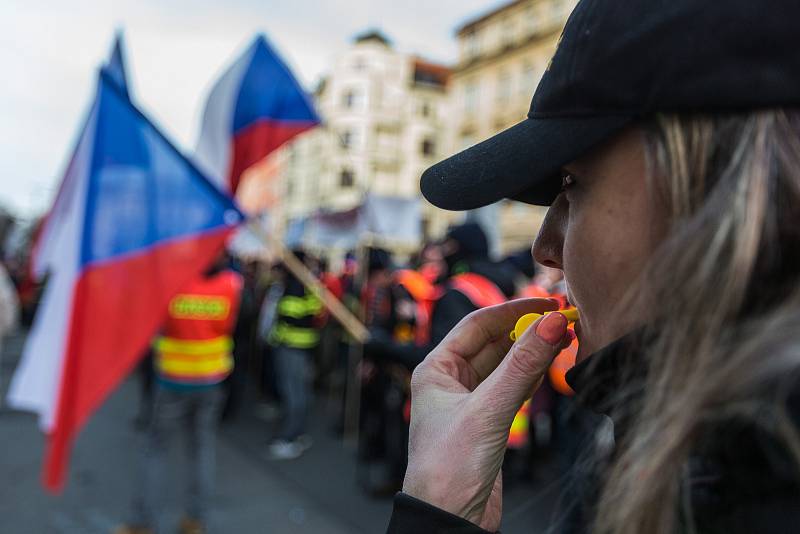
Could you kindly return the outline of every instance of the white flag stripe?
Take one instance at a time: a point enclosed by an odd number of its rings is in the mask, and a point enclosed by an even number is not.
[[[52,232],[43,243],[47,252],[43,257],[44,263],[49,266],[50,276],[31,331],[26,341],[21,361],[10,385],[7,401],[13,407],[38,413],[41,428],[46,431],[52,429],[55,420],[66,347],[74,288],[79,273],[81,233],[84,225],[86,192],[91,164],[97,109],[95,105],[77,147],[74,159],[65,178],[65,186],[59,199],[58,210],[52,211],[56,218],[51,224]]]
[[[228,69],[214,86],[209,95],[203,115],[200,133],[194,155],[195,163],[222,191],[230,191],[229,174],[232,162],[233,130],[234,115],[243,79],[250,65],[255,48],[253,46],[250,52],[241,57]]]

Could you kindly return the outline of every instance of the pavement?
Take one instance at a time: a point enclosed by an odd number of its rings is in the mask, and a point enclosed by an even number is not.
[[[391,500],[368,497],[357,485],[355,451],[331,433],[324,409],[318,406],[311,421],[314,446],[300,459],[284,462],[273,462],[264,457],[264,447],[272,427],[246,407],[235,420],[221,427],[218,448],[217,496],[212,521],[212,533],[319,533],[324,534],[384,532],[391,513]],[[128,517],[136,473],[139,468],[142,435],[133,425],[138,403],[138,388],[134,377],[122,384],[90,421],[75,443],[67,486],[62,496],[51,496],[42,490],[40,479],[44,440],[33,415],[10,410],[0,403],[0,481],[0,534],[102,534],[110,532]],[[554,532],[548,526],[559,495],[559,480],[552,467],[545,465],[533,483],[520,483],[506,489],[503,529],[504,534]],[[180,445],[175,443],[171,451],[173,474],[165,505],[169,515],[169,524],[177,524],[180,516],[182,460]],[[0,355],[0,394],[3,400],[25,338],[20,334],[7,339]]]

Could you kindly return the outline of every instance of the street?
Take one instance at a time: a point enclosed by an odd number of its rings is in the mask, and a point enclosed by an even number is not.
[[[312,431],[314,445],[308,453],[299,459],[287,462],[273,462],[266,459],[262,451],[271,431],[269,424],[257,418],[245,408],[235,421],[222,426],[219,440],[217,496],[212,521],[213,533],[377,533],[385,530],[391,511],[391,499],[376,499],[363,494],[356,481],[355,452],[330,432],[330,424],[317,412]],[[0,488],[0,533],[5,534],[106,534],[128,518],[139,462],[141,435],[133,425],[139,394],[135,377],[131,377],[114,393],[82,432],[74,447],[67,487],[62,496],[54,497],[44,492],[40,484],[41,463],[45,440],[31,414],[12,411],[4,406],[0,411],[0,441],[4,444],[0,464],[0,475],[5,482]],[[503,533],[514,534],[545,532],[558,495],[557,481],[539,480],[535,485],[520,483],[509,488],[506,494]],[[178,524],[182,491],[179,482],[182,444],[175,443],[171,450],[173,473],[168,502],[169,524]],[[6,340],[0,370],[0,389],[4,399],[11,375],[18,360],[24,337],[18,335]]]

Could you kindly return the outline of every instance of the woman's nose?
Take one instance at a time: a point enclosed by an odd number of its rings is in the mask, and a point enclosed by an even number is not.
[[[558,196],[549,209],[545,217],[538,235],[533,245],[532,252],[533,257],[536,262],[547,267],[558,269],[563,269],[563,245],[568,213],[568,204],[563,194]]]

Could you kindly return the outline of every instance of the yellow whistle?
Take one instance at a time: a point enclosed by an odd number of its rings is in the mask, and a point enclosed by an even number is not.
[[[535,313],[522,316],[517,322],[514,330],[510,334],[510,339],[514,341],[520,338],[528,328],[540,318],[553,312],[548,312],[544,314],[539,314]],[[558,312],[564,315],[568,321],[568,323],[574,323],[580,320],[578,310],[574,308],[564,310],[558,310]]]

